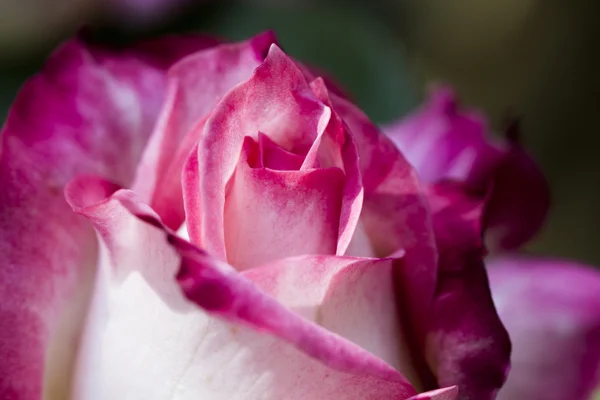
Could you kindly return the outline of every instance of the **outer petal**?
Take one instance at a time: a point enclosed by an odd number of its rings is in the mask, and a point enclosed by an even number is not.
[[[488,261],[492,293],[501,318],[507,328],[514,346],[511,371],[506,384],[500,391],[498,399],[507,400],[556,400],[589,399],[596,387],[600,386],[600,272],[568,261],[529,258],[522,256],[506,256]]]
[[[457,398],[467,400],[492,400],[504,382],[508,371],[511,346],[508,335],[499,318],[492,301],[487,277],[483,262],[484,251],[481,238],[481,213],[483,204],[479,199],[468,196],[462,186],[452,183],[442,183],[428,189],[428,193],[431,206],[439,253],[439,275],[430,329],[427,338],[426,356],[431,368],[440,386],[458,385],[460,393]]]
[[[62,187],[76,174],[88,172],[105,175],[124,184],[129,184],[162,100],[164,83],[161,72],[125,54],[117,56],[89,50],[76,39],[61,47],[48,61],[42,72],[26,83],[16,99],[2,132],[0,171],[0,294],[0,398],[35,400],[42,398],[42,387],[45,379],[46,396],[64,397],[65,378],[71,368],[72,353],[77,348],[78,324],[87,303],[87,287],[95,265],[95,237],[85,222],[71,212],[62,195]]]
[[[275,40],[273,33],[267,32],[244,42],[233,44],[226,44],[202,51],[185,58],[171,67],[168,73],[168,86],[167,99],[160,114],[157,124],[138,170],[138,174],[133,189],[149,201],[170,228],[176,229],[183,223],[184,216],[180,178],[186,158],[201,136],[206,119],[221,97],[234,86],[250,77],[255,69],[263,60],[269,47]]]
[[[447,88],[441,88],[433,93],[429,102],[413,114],[384,130],[413,165],[424,182],[432,183],[448,178],[466,181],[472,189],[485,193],[490,186],[494,186],[485,215],[486,226],[491,228],[492,246],[507,249],[518,248],[531,238],[540,228],[548,211],[549,199],[549,187],[539,168],[531,158],[517,143],[514,125],[509,128],[507,143],[494,142],[487,134],[488,130],[485,123],[485,117],[477,112],[461,110],[453,92]]]
[[[306,154],[318,133],[324,131],[330,118],[330,109],[317,100],[312,93],[302,74],[288,57],[277,46],[272,45],[265,62],[256,70],[251,79],[229,92],[216,108],[207,122],[196,153],[191,156],[189,165],[197,166],[197,170],[187,167],[183,185],[188,229],[193,242],[201,245],[220,259],[226,259],[223,213],[225,204],[225,187],[236,167],[244,137],[257,138],[259,132],[269,136],[278,146],[296,154]]]
[[[100,275],[90,318],[74,397],[88,400],[114,398],[143,399],[282,399],[363,399],[368,398],[403,399],[415,394],[414,389],[391,367],[348,341],[296,315],[225,264],[214,259],[184,240],[164,231],[156,214],[148,207],[135,201],[131,191],[117,191],[110,197],[87,205],[95,197],[88,193],[102,193],[108,184],[87,179],[71,185],[67,194],[75,209],[90,218],[103,240]],[[175,279],[175,273],[185,296],[197,304],[200,309],[185,300]]]
[[[382,135],[363,113],[349,102],[330,93],[334,109],[342,118],[349,128],[355,140],[359,153],[360,166],[364,189],[364,201],[361,217],[361,225],[377,255],[387,256],[402,248],[405,252],[403,260],[404,268],[398,270],[402,288],[399,292],[406,296],[404,304],[411,306],[410,315],[416,334],[413,339],[419,343],[413,347],[419,350],[427,328],[427,321],[434,294],[437,275],[437,257],[429,210],[414,171],[389,139]]]
[[[393,277],[394,264],[399,260],[393,258],[379,259],[329,256],[299,256],[279,260],[263,266],[244,271],[243,275],[252,281],[263,291],[274,297],[281,303],[299,315],[322,326],[326,329],[350,340],[386,362],[407,377],[413,384],[418,385],[419,381],[414,369],[403,331]]]

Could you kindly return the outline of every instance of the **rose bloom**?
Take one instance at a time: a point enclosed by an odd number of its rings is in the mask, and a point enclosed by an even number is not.
[[[428,102],[409,117],[384,129],[414,165],[423,182],[437,182],[447,179],[456,179],[468,187],[469,193],[486,197],[481,223],[488,230],[487,240],[490,247],[496,250],[487,261],[493,297],[502,321],[508,330],[513,345],[510,371],[507,381],[498,394],[498,400],[595,400],[594,391],[600,384],[600,274],[589,267],[570,261],[534,257],[515,252],[537,232],[545,219],[549,202],[549,189],[537,166],[518,144],[518,126],[514,124],[507,129],[507,141],[488,138],[484,116],[475,111],[461,108],[451,90],[439,87],[432,95]],[[457,234],[456,229],[448,234]]]
[[[11,108],[2,133],[0,177],[0,398],[5,399],[344,399],[494,399],[508,372],[511,343],[493,305],[484,264],[483,230],[489,227],[494,248],[510,249],[525,241],[538,229],[545,212],[529,213],[535,197],[516,195],[514,184],[538,182],[541,202],[547,186],[530,160],[512,143],[493,144],[465,128],[447,131],[460,116],[445,91],[385,136],[338,88],[283,52],[270,32],[241,43],[221,44],[202,36],[168,37],[114,51],[75,38],[53,53],[41,72],[25,84]],[[518,179],[505,178],[517,169]]]

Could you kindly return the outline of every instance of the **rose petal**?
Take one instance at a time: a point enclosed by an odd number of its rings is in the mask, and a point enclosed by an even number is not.
[[[508,144],[487,137],[488,130],[484,115],[471,110],[462,110],[452,90],[448,88],[440,88],[433,92],[428,102],[420,109],[411,115],[388,127],[384,130],[415,168],[424,182],[430,183],[449,178],[467,182],[472,190],[486,192],[493,185],[493,189],[485,214],[485,225],[489,228],[488,241],[492,248],[513,249],[521,246],[537,233],[546,217],[549,205],[549,187],[538,166],[516,141],[514,132],[509,132]]]
[[[277,299],[282,304],[296,313],[349,340],[385,361],[403,374],[415,385],[419,384],[406,343],[400,321],[393,276],[395,259],[376,259],[349,257],[323,256],[301,256],[279,260],[244,272],[243,275],[255,283],[261,290]]]
[[[548,213],[550,205],[550,188],[542,172],[533,160],[518,143],[513,141],[505,152],[503,160],[495,170],[493,180],[493,188],[485,211],[486,217],[485,222],[492,240],[488,240],[492,246],[505,250],[517,249],[530,240],[542,227]]]
[[[512,367],[506,383],[499,393],[498,400],[557,400],[588,399],[600,384],[600,296],[600,273],[594,269],[567,261],[532,258],[514,255],[490,260],[487,264],[494,300],[501,318],[507,328],[513,342]]]
[[[492,400],[504,382],[508,371],[511,346],[508,335],[499,318],[492,301],[487,277],[483,262],[484,250],[481,237],[481,217],[483,202],[479,199],[468,195],[464,185],[448,182],[429,187],[428,196],[431,206],[439,254],[439,274],[426,352],[428,362],[440,386],[458,385],[461,399]]]
[[[356,143],[344,122],[336,112],[332,111],[331,117],[325,131],[319,133],[304,161],[303,168],[336,166],[344,170],[345,176],[345,185],[343,191],[342,203],[340,215],[340,225],[338,234],[337,255],[346,254],[358,228],[363,202],[363,184],[359,164],[360,160]],[[333,108],[326,83],[322,78],[317,78],[310,83],[311,89],[318,99],[331,108]],[[373,255],[369,245],[369,250],[361,255],[366,256]],[[354,250],[360,248],[354,243]]]
[[[427,327],[427,321],[434,294],[437,274],[437,257],[430,214],[414,171],[389,139],[382,135],[363,112],[347,101],[329,93],[335,110],[347,125],[355,140],[359,153],[360,167],[364,188],[364,203],[360,219],[376,255],[387,256],[402,248],[406,252],[403,261],[404,267],[398,270],[398,279],[403,283],[401,292],[406,296],[405,303],[418,308],[411,311],[410,317],[415,329],[415,338],[421,346]]]
[[[252,167],[263,167],[281,171],[288,170],[292,171],[300,169],[304,161],[302,156],[290,152],[280,147],[266,135],[259,132],[258,141],[260,153],[260,164]]]
[[[130,191],[117,191],[111,197],[94,204],[85,204],[85,192],[107,184],[88,179],[71,185],[70,199],[73,205],[93,222],[102,238],[101,267],[79,368],[75,398],[88,400],[114,398],[165,399],[194,399],[205,397],[215,399],[322,399],[407,398],[416,393],[398,372],[360,348],[291,312],[222,262],[216,260],[187,242],[163,230],[157,215],[148,207],[137,202]],[[185,300],[174,278],[175,272],[184,294],[201,308]]]
[[[225,200],[224,221],[225,243],[227,251],[227,262],[239,269],[247,269],[278,258],[303,254],[335,254],[336,250],[344,176],[343,172],[337,167],[308,171],[277,171],[266,168],[251,168],[248,162],[252,152],[259,152],[257,142],[246,136],[237,168],[227,185]]]
[[[270,45],[276,41],[272,32],[266,32],[247,41],[233,44],[225,44],[201,51],[189,56],[172,66],[168,72],[168,84],[167,99],[160,114],[157,124],[140,165],[133,189],[151,204],[169,227],[176,229],[182,224],[184,217],[180,178],[184,163],[202,133],[206,119],[221,97],[234,86],[250,77],[255,69],[263,60]]]
[[[215,109],[206,124],[196,153],[192,153],[184,178],[184,196],[187,224],[191,240],[219,258],[226,259],[224,224],[225,186],[235,170],[244,138],[248,136],[256,139],[260,131],[281,147],[296,154],[306,154],[318,133],[324,131],[330,118],[330,109],[318,101],[312,93],[302,74],[293,63],[276,45],[272,45],[265,62],[256,70],[251,79],[238,86],[227,94]],[[197,166],[196,171],[190,165]]]
[[[388,127],[384,128],[384,132],[390,137],[418,172],[420,178],[425,182],[432,183],[442,179],[450,178],[458,180],[465,180],[478,185],[489,178],[489,174],[502,159],[502,149],[486,138],[487,129],[485,116],[475,111],[462,111],[454,94],[449,88],[440,88],[432,93],[428,102],[413,114]]]
[[[63,186],[76,174],[88,172],[105,175],[124,184],[129,184],[163,98],[164,88],[162,73],[123,52],[116,55],[87,48],[79,39],[65,44],[50,57],[42,71],[23,86],[14,103],[2,132],[0,172],[0,253],[3,261],[0,276],[0,398],[41,399],[43,395],[64,398],[73,354],[77,347],[79,324],[87,304],[88,290],[96,260],[96,240],[93,232],[83,220],[73,214],[63,198]]]

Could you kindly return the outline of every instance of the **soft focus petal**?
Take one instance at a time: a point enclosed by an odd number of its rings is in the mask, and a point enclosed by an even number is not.
[[[192,241],[221,259],[226,260],[224,224],[225,186],[235,170],[245,137],[258,138],[259,132],[266,135],[281,148],[296,154],[306,154],[319,132],[324,132],[331,114],[329,109],[316,99],[301,73],[294,64],[276,45],[272,45],[265,62],[257,68],[251,79],[239,85],[227,94],[215,109],[206,124],[196,152],[192,153],[185,170],[183,188],[188,230]]]
[[[542,226],[547,216],[550,204],[550,189],[547,181],[539,168],[533,160],[514,139],[509,144],[502,161],[494,173],[492,191],[486,204],[485,219],[485,224],[491,240],[486,241],[492,245],[504,250],[516,249],[520,247],[535,235]],[[515,126],[509,129],[519,129]]]
[[[168,83],[167,98],[159,116],[157,124],[139,167],[135,183],[132,188],[149,202],[169,227],[176,229],[182,224],[184,217],[180,178],[183,166],[190,152],[201,136],[207,117],[223,95],[237,84],[249,78],[255,69],[263,60],[269,47],[276,39],[272,33],[266,32],[247,41],[233,44],[225,44],[195,53],[174,64],[168,71]],[[190,41],[175,42],[179,47],[170,47],[176,56],[182,50],[192,49],[200,45],[192,39],[184,39]],[[160,53],[168,60],[172,55]],[[151,49],[151,42],[146,45]]]
[[[462,111],[452,91],[444,87],[433,92],[429,101],[413,114],[384,129],[385,133],[390,137],[418,172],[420,178],[425,182],[432,183],[444,178],[452,178],[480,184],[483,179],[488,179],[490,173],[500,161],[502,157],[502,150],[486,138],[487,128],[484,116],[471,110]]]
[[[161,72],[125,54],[113,55],[105,51],[91,50],[77,39],[62,46],[47,62],[42,72],[26,83],[17,97],[2,132],[0,176],[0,254],[3,260],[0,275],[0,398],[35,400],[42,398],[42,386],[45,379],[46,396],[63,397],[77,342],[79,323],[87,304],[88,290],[96,260],[96,238],[85,221],[73,214],[63,198],[63,187],[76,173],[99,173],[124,184],[130,183],[163,97],[164,84]]]
[[[306,320],[289,310],[225,264],[216,260],[187,242],[163,230],[157,215],[148,207],[136,201],[132,192],[121,190],[104,199],[96,193],[110,194],[107,183],[88,178],[82,178],[70,185],[67,195],[74,208],[92,221],[102,239],[100,271],[79,367],[75,398],[89,400],[115,398],[145,399],[272,399],[322,399],[407,398],[416,393],[399,373],[383,362],[350,342]],[[195,306],[183,297],[179,285],[186,297],[201,307]]]
[[[401,249],[405,251],[403,259],[404,268],[398,269],[398,278],[401,283],[400,293],[405,297],[405,304],[411,306],[410,317],[415,327],[415,339],[422,346],[430,308],[432,304],[437,276],[437,256],[428,205],[423,195],[414,171],[391,141],[383,135],[361,111],[349,102],[330,93],[334,109],[348,126],[355,140],[359,153],[360,166],[364,187],[364,201],[361,217],[361,226],[369,239],[376,255],[387,256]]]
[[[483,204],[480,199],[469,196],[462,185],[446,182],[429,188],[428,197],[432,210],[439,255],[439,274],[431,324],[427,339],[426,357],[439,385],[459,385],[459,399],[470,400],[492,400],[504,382],[508,371],[511,346],[508,335],[499,318],[491,298],[488,280],[483,262],[484,250],[481,237],[481,215]]]
[[[494,302],[513,342],[512,367],[506,384],[500,391],[498,400],[556,400],[589,399],[594,389],[600,385],[600,273],[589,267],[566,261],[530,258],[523,256],[507,256],[487,262]]]
[[[485,225],[489,230],[488,241],[493,248],[512,249],[519,247],[529,240],[540,228],[546,216],[549,203],[549,187],[538,166],[516,141],[516,135],[509,131],[507,142],[495,141],[489,138],[484,116],[471,110],[462,110],[452,90],[443,87],[433,92],[429,101],[418,111],[384,130],[415,168],[424,182],[430,183],[449,178],[467,182],[470,188],[482,193],[493,187],[489,204],[485,212]]]

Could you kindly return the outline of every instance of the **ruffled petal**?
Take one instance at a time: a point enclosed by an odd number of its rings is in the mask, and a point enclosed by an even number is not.
[[[190,151],[200,139],[206,120],[222,96],[239,83],[249,78],[256,67],[261,64],[270,45],[276,41],[272,32],[266,32],[245,42],[219,45],[193,54],[174,64],[168,71],[168,84],[167,97],[159,117],[157,124],[139,167],[133,190],[149,202],[169,227],[176,229],[182,224],[185,217],[184,213],[180,180],[182,170]],[[181,47],[186,50],[189,46],[182,42]]]
[[[2,132],[0,172],[0,255],[3,261],[0,272],[0,398],[41,399],[43,389],[49,398],[64,398],[63,389],[67,387],[73,352],[77,349],[79,324],[87,306],[88,289],[96,262],[96,238],[86,222],[71,212],[63,197],[63,186],[78,173],[101,174],[126,185],[131,183],[136,165],[144,147],[163,99],[164,81],[162,72],[143,63],[136,57],[123,52],[117,55],[88,48],[78,39],[64,45],[50,57],[42,71],[25,84],[13,104]]]
[[[136,200],[132,192],[121,190],[104,199],[94,193],[108,193],[106,183],[88,178],[70,185],[69,199],[74,208],[93,222],[102,241],[100,269],[79,366],[74,398],[88,400],[114,398],[191,400],[199,398],[224,399],[321,399],[408,398],[416,393],[411,385],[393,368],[349,341],[295,314],[227,265],[164,229],[156,213]]]
[[[499,393],[498,400],[557,400],[588,399],[600,384],[600,273],[592,268],[567,261],[534,258],[514,255],[491,260],[487,262],[494,302],[513,342],[512,367],[506,383]]]
[[[448,182],[429,187],[428,198],[431,205],[439,255],[439,274],[430,328],[427,338],[426,358],[440,386],[459,385],[459,399],[493,400],[508,374],[511,345],[507,332],[500,320],[493,304],[483,260],[485,253],[482,242],[481,218],[483,205],[481,199],[468,195],[463,185]]]

